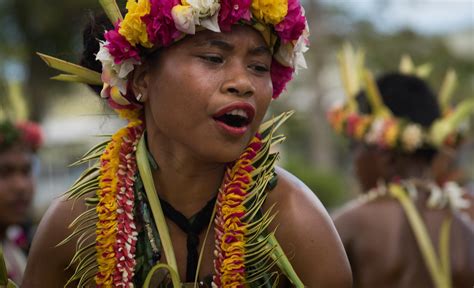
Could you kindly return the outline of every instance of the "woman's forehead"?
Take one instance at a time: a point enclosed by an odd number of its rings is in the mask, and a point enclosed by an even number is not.
[[[199,31],[194,35],[186,37],[186,42],[195,47],[202,47],[217,46],[223,49],[229,49],[237,45],[247,44],[253,48],[262,46],[267,48],[269,54],[270,50],[267,45],[260,33],[256,30],[248,26],[244,25],[233,25],[231,32],[222,32],[218,33],[211,31],[207,30]]]
[[[8,164],[24,164],[22,163],[27,162],[29,163],[31,157],[31,153],[27,148],[22,146],[23,145],[17,145],[17,146],[9,148],[5,150],[0,151],[0,166]]]

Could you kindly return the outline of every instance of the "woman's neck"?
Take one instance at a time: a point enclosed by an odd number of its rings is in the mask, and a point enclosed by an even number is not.
[[[158,195],[187,217],[190,217],[202,209],[211,198],[215,196],[222,182],[226,165],[225,163],[210,163],[201,160],[188,149],[174,142],[164,140],[162,136],[155,132],[149,130],[148,135],[148,147],[158,166],[157,170],[152,171],[153,177]]]
[[[398,180],[410,179],[429,180],[433,180],[432,170],[430,164],[426,161],[419,159],[409,155],[400,155],[393,158],[390,164],[386,169],[387,173],[385,179],[389,181]]]
[[[414,166],[408,166],[403,169],[401,169],[399,174],[393,176],[403,179],[420,179],[427,180],[432,179],[432,176],[429,170],[429,168],[427,168],[421,165],[420,166],[416,166],[412,165]]]

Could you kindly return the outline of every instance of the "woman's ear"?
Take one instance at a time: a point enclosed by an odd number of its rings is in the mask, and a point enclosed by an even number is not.
[[[135,66],[132,77],[132,89],[137,98],[138,102],[145,102],[148,100],[149,78],[149,73],[147,65],[140,65],[136,67]]]

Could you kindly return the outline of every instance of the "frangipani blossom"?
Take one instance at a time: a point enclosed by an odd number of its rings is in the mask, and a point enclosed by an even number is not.
[[[187,34],[195,34],[195,28],[197,19],[196,18],[192,7],[187,5],[177,5],[175,6],[174,6],[171,12],[175,25],[178,30],[183,32]]]
[[[422,130],[420,126],[416,124],[409,124],[411,125],[407,125],[402,133],[401,137],[402,143],[405,149],[409,151],[414,151],[421,146],[423,142],[422,135]]]

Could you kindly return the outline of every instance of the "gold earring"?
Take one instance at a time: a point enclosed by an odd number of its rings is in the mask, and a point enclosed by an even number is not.
[[[139,102],[141,102],[142,96],[143,96],[142,93],[140,93],[136,96],[136,100]]]

